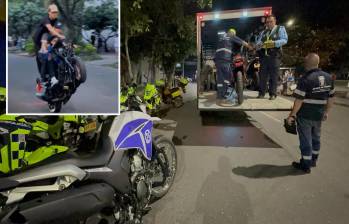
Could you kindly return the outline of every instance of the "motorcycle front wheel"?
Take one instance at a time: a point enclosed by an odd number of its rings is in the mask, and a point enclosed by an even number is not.
[[[152,200],[154,201],[159,199],[163,197],[169,190],[174,182],[175,177],[177,169],[177,155],[175,147],[173,143],[168,139],[162,136],[158,136],[153,139],[154,156],[152,161],[154,170],[153,169],[154,174],[152,180]]]

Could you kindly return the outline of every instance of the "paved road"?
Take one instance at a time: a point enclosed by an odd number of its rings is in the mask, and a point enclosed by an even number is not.
[[[318,167],[313,169],[311,174],[305,175],[296,171],[290,166],[291,162],[299,158],[298,143],[297,137],[285,133],[282,124],[283,118],[287,116],[287,112],[248,112],[245,117],[239,115],[243,120],[237,120],[235,125],[230,119],[227,125],[220,125],[219,119],[211,118],[215,123],[210,126],[215,128],[209,131],[205,125],[200,123],[199,112],[195,110],[195,101],[190,101],[182,109],[169,111],[166,118],[176,119],[178,128],[174,132],[174,138],[177,142],[178,160],[178,171],[175,182],[169,194],[154,204],[152,209],[145,218],[145,224],[212,224],[216,223],[223,224],[277,224],[306,223],[310,224],[327,223],[347,223],[349,219],[349,162],[348,139],[349,125],[349,107],[341,105],[335,105],[328,121],[323,124],[322,141],[322,147]],[[223,137],[225,144],[216,145],[214,137],[219,138],[222,133],[231,133],[232,138]],[[191,131],[192,135],[183,133]],[[202,134],[209,132],[211,136]],[[263,140],[262,135],[268,136]]]
[[[117,70],[110,67],[95,65],[86,62],[87,74],[88,76],[86,82],[78,88],[78,89],[67,104],[62,107],[62,112],[67,113],[116,113],[117,111],[118,99]],[[31,57],[21,56],[9,54],[8,62],[9,62],[8,70],[9,86],[9,101],[8,108],[10,113],[48,113],[48,107],[46,102],[42,101],[35,97],[35,81],[38,75],[35,59]]]

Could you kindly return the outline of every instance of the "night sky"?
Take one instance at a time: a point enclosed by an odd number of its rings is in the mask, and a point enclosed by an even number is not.
[[[242,8],[272,6],[273,8],[273,13],[277,16],[280,23],[284,22],[292,17],[303,20],[312,25],[344,27],[349,28],[349,0],[243,0],[213,0],[213,10],[220,10],[237,9]]]

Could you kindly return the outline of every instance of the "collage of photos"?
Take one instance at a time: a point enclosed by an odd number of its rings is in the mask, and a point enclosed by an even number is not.
[[[19,0],[0,0],[0,224],[268,224],[349,224],[349,162],[349,115],[349,1],[303,0],[285,1],[273,0]]]

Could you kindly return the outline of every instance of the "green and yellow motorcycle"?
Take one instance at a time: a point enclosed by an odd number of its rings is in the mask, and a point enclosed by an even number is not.
[[[177,87],[170,88],[168,84],[167,84],[165,80],[161,79],[162,80],[156,80],[155,85],[158,91],[160,92],[162,100],[165,104],[171,104],[176,108],[182,107],[184,103],[183,101],[182,92],[181,88]]]
[[[97,128],[97,118],[78,116],[23,116],[1,115],[0,118],[0,173],[7,174],[34,165],[47,159],[57,154],[63,153],[69,150],[76,150],[83,145],[92,147],[95,136],[95,132]],[[81,144],[86,141],[90,142],[86,144]]]
[[[144,94],[143,98],[146,105],[146,109],[148,114],[153,115],[159,112],[161,104],[161,97],[155,85],[150,83],[147,83],[144,90]]]

